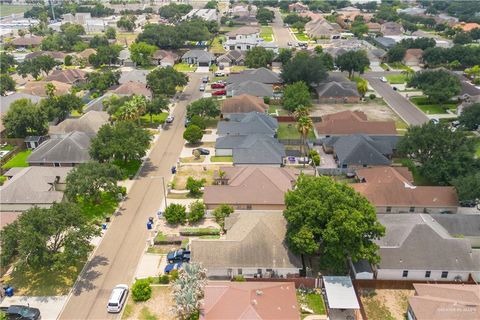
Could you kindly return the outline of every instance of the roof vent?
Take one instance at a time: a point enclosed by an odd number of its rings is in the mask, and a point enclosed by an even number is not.
[[[259,290],[256,290],[256,295],[259,296],[263,295],[263,291]]]
[[[254,298],[252,301],[252,305],[257,305],[258,304],[256,300]]]
[[[416,189],[416,186],[411,185],[405,182],[404,183],[404,187],[407,189]]]

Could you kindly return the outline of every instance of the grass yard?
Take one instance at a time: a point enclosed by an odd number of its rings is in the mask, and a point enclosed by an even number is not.
[[[166,112],[162,112],[161,114],[157,114],[152,116],[152,118],[149,117],[151,116],[147,114],[141,117],[140,120],[143,127],[152,128],[156,128],[165,122],[166,118],[168,117],[168,113]]]
[[[9,169],[15,167],[28,167],[28,163],[26,161],[28,157],[31,153],[33,151],[29,150],[25,150],[25,151],[20,152],[12,158],[6,163],[1,167],[4,169]]]
[[[410,101],[417,106],[420,110],[426,114],[447,114],[446,110],[449,109],[453,111],[456,110],[457,104],[458,103],[452,103],[452,102],[445,104],[441,106],[437,104],[432,104],[428,99],[426,96],[418,96],[416,97],[412,97],[411,96]]]
[[[477,158],[480,158],[480,139],[478,139],[477,144],[476,152],[475,154]]]
[[[289,113],[288,111],[284,109],[280,106],[270,105],[268,111],[269,114],[278,114],[280,116],[284,115],[288,115]]]
[[[387,75],[386,78],[390,84],[402,84],[406,82],[406,74],[393,74],[391,75]]]
[[[4,176],[0,176],[0,186],[4,184],[4,183],[7,179],[8,178]]]
[[[196,179],[200,179],[205,178],[206,180],[206,186],[211,185],[213,181],[214,172],[219,170],[220,166],[218,165],[207,165],[203,166],[195,165],[190,166],[186,165],[180,167],[177,172],[174,176],[173,183],[173,189],[181,190],[185,190],[186,186],[186,181],[190,176]],[[203,170],[205,166],[207,170]],[[174,194],[168,194],[171,195],[176,195]]]
[[[246,66],[234,66],[230,67],[230,69],[231,74],[232,73],[236,73],[241,72],[245,70],[246,70]]]
[[[103,221],[104,217],[110,216],[114,213],[117,207],[119,202],[116,197],[106,193],[101,194],[101,200],[99,204],[88,201],[83,200],[85,199],[79,199],[78,204],[81,211],[89,220],[98,220]]]
[[[261,29],[260,33],[260,37],[264,39],[265,42],[272,42],[273,40],[273,30],[271,26],[262,26]]]
[[[407,66],[400,62],[394,62],[392,63],[388,63],[388,65],[391,69],[398,70],[406,70],[404,71],[412,70],[411,68]]]
[[[2,151],[11,151],[15,149],[15,146],[11,145],[7,145],[3,147],[0,149]]]
[[[224,41],[225,43],[226,38],[223,36],[216,36],[212,41],[210,48],[210,51],[215,54],[222,54],[226,52],[226,51],[223,46]]]
[[[135,175],[139,169],[141,165],[141,160],[133,160],[125,162],[117,160],[116,160],[112,163],[117,166],[123,170],[123,179],[126,179]]]
[[[325,305],[325,304],[321,295],[322,294],[316,293],[308,293],[304,294],[300,293],[297,290],[297,301],[298,301],[300,305],[304,305],[308,308],[314,311],[314,314],[318,315],[322,315],[326,314]],[[307,313],[302,313],[302,319],[308,315],[310,315]]]
[[[148,301],[142,302],[134,302],[130,294],[128,298],[126,306],[122,316],[122,319],[150,320],[161,319],[174,319],[174,316],[170,313],[170,309],[173,305],[170,286],[152,286],[152,297]]]
[[[200,156],[200,158],[196,160],[194,156],[191,157],[188,157],[180,158],[180,162],[183,163],[200,163],[204,162],[205,158],[205,156]]]
[[[197,68],[198,67],[194,65],[190,65],[185,63],[177,63],[179,64],[175,64],[174,67],[175,70],[181,72],[194,72]]]
[[[137,38],[137,34],[133,33],[117,33],[116,39],[117,44],[121,45],[123,46],[127,44],[128,46],[134,42],[135,42],[136,38]]]
[[[385,320],[406,319],[406,314],[408,307],[408,297],[414,295],[414,290],[386,289],[364,289],[360,297],[363,303],[368,319],[375,320]]]
[[[16,14],[24,12],[33,7],[30,5],[11,5],[3,4],[1,5],[0,6],[0,15],[1,17],[8,16],[12,14]]]
[[[277,133],[277,134],[278,139],[299,139],[301,138],[300,134],[297,129],[295,123],[279,123],[279,127]],[[312,130],[308,135],[308,139],[315,139],[315,135]]]
[[[310,37],[309,39],[308,35],[304,34],[305,33],[300,33],[296,32],[295,34],[294,32],[294,35],[297,40],[297,41],[302,42],[306,42],[310,41]]]
[[[211,162],[233,162],[233,156],[212,156],[211,158]]]

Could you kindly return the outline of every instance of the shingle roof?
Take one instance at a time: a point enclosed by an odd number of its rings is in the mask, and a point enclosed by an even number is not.
[[[263,211],[250,211],[246,212],[235,212],[226,218],[225,226],[227,231],[225,240],[193,240],[191,243],[191,261],[201,263],[206,268],[266,268],[270,269],[279,268],[301,268],[301,263],[300,259],[289,251],[285,243],[286,222],[281,212]]]
[[[455,207],[459,204],[456,192],[453,187],[437,186],[414,186],[412,182],[412,177],[410,172],[406,174],[395,167],[377,167],[373,168],[357,169],[357,176],[361,179],[366,179],[365,183],[356,183],[351,185],[354,189],[363,195],[376,206],[395,206],[418,207],[437,207],[441,208],[448,207]]]
[[[31,36],[27,36],[21,37],[16,38],[11,41],[11,44],[15,46],[25,46],[40,45],[44,37],[32,35]]]
[[[284,168],[261,166],[247,166],[243,167],[223,167],[219,169],[225,172],[224,179],[228,179],[228,185],[215,185],[205,187],[203,199],[205,204],[229,204],[233,205],[242,204],[263,204],[284,205],[284,193],[291,189],[295,180],[297,179],[297,174],[293,169]]]
[[[250,112],[246,113],[231,113],[225,120],[218,123],[217,135],[236,135],[259,134],[268,134],[273,136],[278,128],[278,124],[277,120],[263,113],[257,112]]]
[[[152,57],[152,58],[157,60],[160,59],[170,58],[173,60],[178,60],[178,55],[170,51],[162,50],[159,50],[155,51]]]
[[[262,83],[256,81],[249,80],[241,82],[230,84],[226,87],[228,96],[236,96],[246,94],[259,97],[264,97],[268,96],[269,97],[273,96],[273,89],[272,85]]]
[[[60,202],[63,198],[63,192],[59,191],[55,191],[53,185],[58,177],[60,177],[60,182],[64,182],[67,174],[72,168],[40,167],[28,167],[24,168],[10,179],[5,182],[3,186],[0,187],[0,204],[50,204],[54,202]]]
[[[69,118],[54,126],[50,126],[49,130],[49,134],[64,134],[69,133],[73,131],[78,131],[86,133],[90,135],[96,134],[102,125],[108,123],[109,117],[108,113],[99,111],[89,111],[81,116],[80,118]]]
[[[17,92],[16,93],[6,96],[0,96],[0,113],[5,113],[9,110],[10,106],[13,102],[18,100],[21,99],[28,99],[35,103],[40,101],[42,98],[41,96],[33,95],[27,93]]]
[[[359,98],[360,94],[358,92],[356,84],[354,82],[347,80],[342,81],[332,80],[333,81],[324,82],[320,83],[316,88],[317,93],[320,98],[329,98],[350,97],[354,96]],[[332,77],[329,78],[332,79]]]
[[[88,48],[76,54],[77,57],[84,59],[88,59],[92,54],[96,54],[98,52],[94,49],[92,48]]]
[[[253,96],[246,94],[237,96],[224,100],[221,106],[221,110],[222,114],[237,113],[259,112],[264,113],[268,110],[268,105],[263,102],[265,101],[261,98]]]
[[[412,48],[411,49],[407,49],[404,56],[403,61],[417,60],[421,60],[423,55],[423,51],[422,49]]]
[[[423,270],[466,271],[478,271],[478,265],[479,261],[478,256],[472,253],[472,249],[469,241],[465,239],[452,238],[441,226],[432,222],[432,218],[424,214],[378,214],[377,216],[380,223],[386,227],[386,232],[385,236],[376,242],[381,247],[379,252],[381,259],[378,268],[385,269]]]
[[[120,95],[143,95],[147,97],[152,97],[152,93],[151,92],[146,86],[146,84],[140,82],[128,81],[116,87],[112,92],[113,94]]]
[[[48,84],[53,84],[55,88],[54,95],[63,95],[68,94],[72,86],[72,85],[54,80],[49,81],[45,81],[41,81],[27,82],[22,92],[29,94],[43,97],[47,97],[46,86]]]
[[[43,163],[83,163],[90,160],[89,149],[91,140],[90,136],[82,132],[74,131],[63,137],[55,138],[50,139],[44,142],[31,153],[27,160],[28,163],[36,164]]]
[[[237,62],[242,61],[246,58],[245,57],[244,53],[240,50],[232,50],[222,55],[217,58],[217,62],[227,61],[230,62]]]
[[[363,134],[376,135],[395,135],[397,134],[394,121],[368,121],[366,114],[358,110],[354,111],[348,110],[322,116],[322,121],[315,124],[315,128],[318,134],[333,135]]]
[[[263,68],[245,70],[245,71],[235,74],[231,74],[226,80],[227,84],[238,83],[250,80],[266,84],[272,84],[283,83],[283,81],[280,76],[280,75],[266,68],[262,67]]]
[[[214,55],[207,51],[203,50],[193,49],[195,50],[190,50],[183,55],[182,58],[182,59],[191,58],[196,58],[201,62],[209,62],[214,60],[215,59]]]
[[[47,55],[53,58],[53,59],[62,60],[66,57],[66,54],[61,52],[55,51],[36,51],[26,55],[25,57],[26,61],[28,59],[32,59],[40,56]]]
[[[258,33],[260,32],[260,29],[258,27],[248,26],[244,26],[237,29],[231,31],[226,34],[227,37],[235,37],[238,35],[246,35]]]
[[[141,83],[145,85],[146,85],[147,81],[146,78],[149,72],[148,70],[139,70],[135,69],[130,71],[121,73],[119,81],[120,84],[124,84],[130,82],[134,82]]]
[[[235,135],[233,136],[230,135],[218,138],[215,145],[216,149],[233,149],[233,160],[234,164],[281,164],[286,155],[285,153],[284,146],[275,139],[270,136],[264,135],[247,135],[241,136]]]
[[[305,29],[306,33],[312,36],[320,37],[325,36],[330,36],[339,33],[341,28],[340,27],[337,23],[331,23],[326,20],[322,17],[321,17],[310,20],[305,26]]]
[[[79,81],[83,81],[85,80],[87,76],[87,72],[84,71],[79,69],[68,69],[64,70],[55,70],[43,80],[48,81],[57,81],[69,84],[74,84]]]
[[[480,215],[472,214],[431,214],[429,215],[452,235],[452,236],[457,235],[469,236],[480,237]]]

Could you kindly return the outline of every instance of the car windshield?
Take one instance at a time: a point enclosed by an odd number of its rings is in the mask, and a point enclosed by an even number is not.
[[[108,306],[112,307],[116,307],[119,305],[116,303],[111,303],[111,301],[108,305]]]

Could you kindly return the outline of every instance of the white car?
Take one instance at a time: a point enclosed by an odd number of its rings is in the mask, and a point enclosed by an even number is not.
[[[221,77],[225,76],[225,72],[223,71],[216,71],[215,74],[216,77]]]
[[[119,284],[113,289],[107,305],[107,312],[112,313],[119,313],[122,309],[126,301],[129,289],[127,285],[123,284]]]
[[[380,80],[381,81],[385,83],[389,82],[388,81],[386,77],[381,77]]]
[[[174,119],[174,116],[169,115],[166,119],[165,122],[169,124],[173,123]]]

